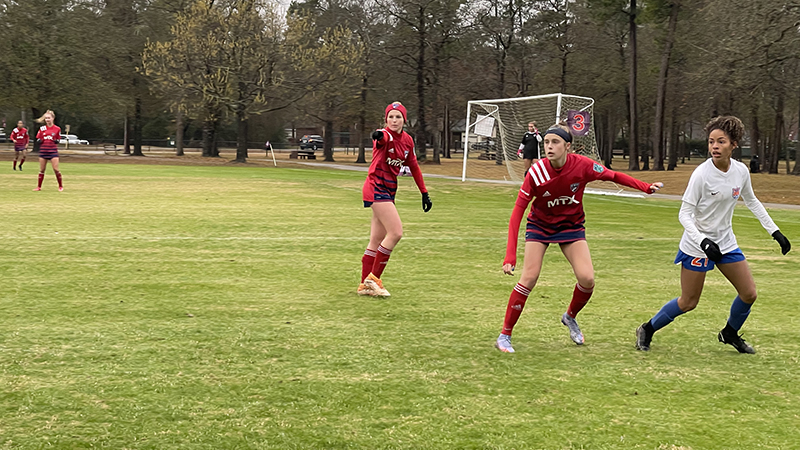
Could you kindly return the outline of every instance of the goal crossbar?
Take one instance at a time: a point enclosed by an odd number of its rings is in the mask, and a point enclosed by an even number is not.
[[[497,133],[501,143],[499,148],[489,138],[484,142],[482,147],[487,149],[486,154],[497,159],[497,164],[505,163],[508,175],[502,177],[516,182],[520,182],[520,177],[517,173],[519,163],[510,163],[516,157],[516,153],[512,148],[512,137],[517,137],[518,133],[514,136],[508,136],[513,133],[508,131],[506,127],[512,124],[502,124],[500,109],[504,107],[512,109],[515,107],[506,105],[513,103],[524,104],[543,102],[545,105],[555,103],[551,116],[556,124],[565,119],[565,107],[581,111],[587,111],[591,114],[594,103],[593,98],[557,93],[523,97],[479,100],[468,101],[463,146],[464,151],[461,181],[467,181],[467,168],[470,150],[471,138],[475,138],[476,143],[480,136],[470,132],[484,118],[481,114],[495,118],[498,123],[493,131]],[[593,158],[598,159],[593,126],[590,125],[591,140],[589,138],[591,148],[585,149]],[[531,116],[532,111],[521,112],[513,111],[514,121],[518,122],[519,115]],[[539,120],[544,120],[545,116],[538,114]],[[492,153],[488,152],[490,146],[494,146]],[[569,101],[570,105],[565,105],[565,99]],[[527,117],[525,121],[533,120]]]

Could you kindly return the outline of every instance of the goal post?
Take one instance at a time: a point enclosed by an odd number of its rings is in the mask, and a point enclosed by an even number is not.
[[[592,98],[557,93],[551,94],[514,98],[479,100],[468,101],[463,147],[462,181],[473,180],[490,180],[500,182],[521,183],[526,170],[523,161],[517,154],[522,138],[527,130],[527,123],[534,122],[541,133],[555,123],[567,120],[573,131],[574,139],[571,147],[574,152],[599,160],[599,155],[593,125],[593,108],[594,102]]]

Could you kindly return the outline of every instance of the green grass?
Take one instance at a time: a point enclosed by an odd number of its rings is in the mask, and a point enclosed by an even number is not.
[[[383,301],[355,295],[371,214],[359,204],[364,173],[300,169],[63,164],[67,191],[59,194],[49,173],[43,191],[34,194],[35,170],[0,174],[0,278],[0,449],[68,448],[167,449],[465,448],[470,449],[718,449],[795,448],[800,430],[800,337],[796,290],[798,252],[781,257],[778,246],[745,208],[736,213],[734,227],[761,294],[743,331],[759,353],[743,356],[716,341],[735,291],[716,270],[709,277],[699,307],[657,334],[650,354],[633,349],[633,330],[679,292],[679,270],[672,262],[682,230],[677,220],[678,202],[587,196],[588,237],[596,271],[596,293],[579,318],[588,343],[577,348],[559,321],[575,282],[564,257],[553,247],[514,334],[516,355],[500,354],[493,347],[515,279],[501,274],[507,224],[516,188],[428,179],[434,210],[424,215],[413,182],[403,178],[397,203],[406,231],[383,276],[392,297]],[[800,236],[800,211],[771,211],[788,238]]]

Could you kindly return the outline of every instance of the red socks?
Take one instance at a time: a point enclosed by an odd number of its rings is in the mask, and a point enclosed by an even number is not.
[[[518,283],[514,288],[510,296],[504,321],[502,332],[502,334],[511,335],[512,331],[520,316],[531,290]]]
[[[63,187],[62,178],[61,172],[57,171],[56,170],[55,174],[58,182],[59,188]]]
[[[389,259],[391,255],[392,250],[384,247],[381,244],[378,248],[371,271],[377,278],[381,278],[382,274]]]
[[[363,283],[366,278],[372,270],[375,260],[376,254],[376,250],[371,250],[367,248],[362,258],[362,268],[361,283]]]
[[[575,318],[581,310],[588,302],[591,297],[593,292],[593,288],[586,288],[582,286],[578,283],[576,283],[573,293],[573,297],[571,302],[568,308],[567,313],[570,317]]]
[[[13,162],[13,166],[14,170],[16,170],[17,164],[17,160],[14,160]]]
[[[41,172],[40,172],[38,176],[38,187],[41,188],[45,174]]]

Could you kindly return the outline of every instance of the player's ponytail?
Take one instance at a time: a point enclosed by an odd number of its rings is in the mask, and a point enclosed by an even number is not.
[[[45,117],[48,113],[49,114],[53,117],[53,121],[55,121],[55,113],[51,110],[47,110],[42,116],[34,120],[38,123],[45,123]]]

